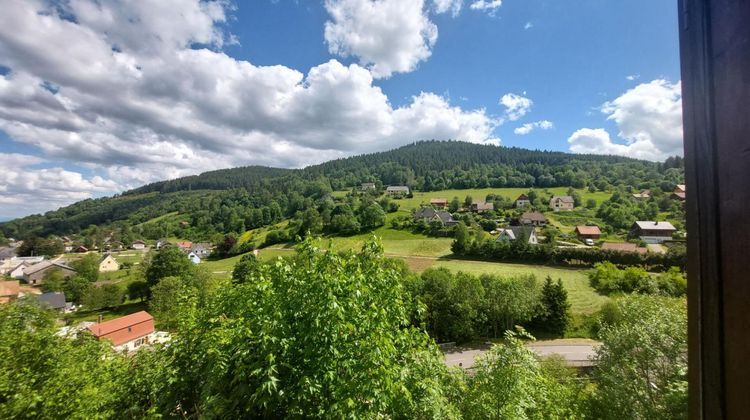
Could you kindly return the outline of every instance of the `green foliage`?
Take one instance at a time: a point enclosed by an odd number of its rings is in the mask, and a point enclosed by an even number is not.
[[[684,274],[676,266],[663,273],[656,275],[652,275],[642,268],[638,267],[628,267],[622,271],[609,261],[595,264],[593,269],[589,271],[588,275],[591,286],[600,293],[607,295],[614,293],[625,293],[658,294],[677,297],[684,296],[687,291],[687,284]]]
[[[110,283],[102,286],[92,286],[86,289],[85,293],[81,299],[83,306],[88,310],[95,310],[113,308],[122,304],[124,300],[125,296],[124,290],[119,285]]]
[[[161,328],[171,330],[176,327],[180,312],[180,301],[189,294],[187,286],[183,280],[179,277],[170,276],[161,279],[156,285],[151,288],[151,298],[149,304],[149,308],[152,314],[159,323]]]
[[[0,306],[0,418],[115,418],[121,415],[121,400],[126,393],[122,387],[126,374],[127,364],[125,359],[118,357],[110,357],[109,345],[94,341],[91,337],[82,337],[74,340],[55,336],[57,328],[49,312],[42,309],[30,300],[22,299],[14,303]]]
[[[79,259],[71,262],[70,266],[76,270],[78,276],[86,279],[91,282],[96,282],[99,277],[99,256],[95,254],[87,254]]]
[[[25,233],[24,237],[26,238],[21,246],[17,250],[17,254],[20,256],[45,256],[50,257],[64,253],[64,246],[62,241],[52,238],[46,239],[34,236],[30,236],[23,231],[13,233]],[[0,227],[4,227],[1,223]],[[20,234],[15,236],[20,237]]]
[[[147,282],[142,280],[137,280],[128,284],[127,289],[127,295],[130,300],[140,299],[141,302],[143,302],[148,298],[149,294],[149,286]]]
[[[361,254],[318,253],[307,240],[298,251],[300,256],[292,261],[281,260],[239,273],[236,286],[220,290],[204,309],[184,316],[179,321],[178,333],[166,350],[159,388],[152,390],[152,398],[159,403],[158,411],[167,414],[180,407],[188,418],[198,414],[221,418],[322,416],[329,417],[455,417],[457,413],[444,392],[441,383],[447,372],[441,357],[426,335],[408,324],[411,309],[402,289],[400,273],[383,263],[382,250],[376,243],[368,243]]]
[[[66,300],[72,302],[77,305],[81,304],[85,297],[89,292],[89,291],[93,286],[90,281],[78,275],[76,275],[69,279],[65,285],[64,289]]]
[[[44,292],[56,292],[63,291],[65,287],[65,278],[62,270],[56,268],[47,271],[43,277],[42,290]]]
[[[560,337],[564,336],[570,322],[570,304],[568,301],[568,295],[560,279],[554,284],[551,277],[548,276],[542,289],[541,294],[541,312],[534,321],[542,330]]]
[[[603,343],[597,352],[597,365],[594,372],[594,378],[598,385],[593,399],[593,411],[598,418],[609,419],[631,418],[654,419],[687,418],[687,314],[685,301],[680,299],[646,296],[633,296],[622,299],[617,302],[622,318],[617,322],[604,325],[599,333]]]
[[[192,271],[193,265],[184,253],[176,247],[166,247],[158,251],[153,257],[148,265],[145,275],[147,281],[151,287],[155,286],[162,278],[173,276],[184,276]]]

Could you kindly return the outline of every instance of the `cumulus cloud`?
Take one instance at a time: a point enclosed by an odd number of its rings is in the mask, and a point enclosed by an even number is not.
[[[501,97],[499,104],[503,105],[506,109],[505,114],[508,119],[512,121],[518,120],[529,112],[533,104],[532,100],[524,96],[512,93],[507,93]]]
[[[463,4],[463,0],[433,0],[433,5],[435,12],[439,14],[450,12],[453,17],[458,16]]]
[[[494,14],[498,8],[502,7],[502,0],[476,0],[469,6],[473,10],[486,11],[490,13],[490,14]]]
[[[618,135],[623,144],[613,142],[608,132],[602,129],[590,129],[586,128],[578,130],[568,139],[571,151],[579,153],[597,153],[622,155],[655,161],[660,161],[670,156],[683,154],[682,133],[681,82],[671,83],[666,80],[658,79],[647,83],[641,84],[629,90],[617,98],[602,105],[601,111],[607,115],[607,119],[615,122],[619,130]]]
[[[437,26],[430,21],[423,0],[404,1],[400,0],[325,0],[325,6],[331,19],[325,23],[325,39],[332,54],[357,57],[360,64],[368,68],[376,78],[386,78],[397,72],[409,72],[415,70],[418,64],[430,57],[432,48],[437,40],[438,34]],[[453,2],[440,1],[440,7]]]
[[[117,189],[118,185],[114,181],[97,176],[86,178],[80,173],[66,170],[58,167],[52,168],[34,168],[45,160],[36,156],[13,153],[0,153],[0,165],[3,169],[0,173],[0,219],[12,217],[31,212],[40,212],[79,200],[90,198],[92,194],[109,192]]]
[[[626,80],[630,81],[634,81],[640,78],[640,75],[638,74],[634,74],[626,76]]]
[[[521,126],[514,129],[514,133],[518,135],[526,135],[530,133],[535,129],[546,130],[553,129],[554,125],[551,121],[545,120],[540,120],[540,121],[529,123],[524,124]]]
[[[139,0],[132,8],[128,2],[100,2],[93,0],[75,0],[65,3],[64,16],[43,1],[6,1],[0,15],[0,58],[11,71],[0,76],[0,129],[15,141],[33,145],[53,161],[72,161],[116,182],[99,184],[116,191],[154,181],[226,167],[252,164],[298,167],[331,159],[393,147],[421,139],[457,139],[475,142],[497,141],[491,133],[499,122],[483,109],[465,110],[452,105],[445,97],[423,92],[401,107],[394,107],[379,87],[373,85],[373,72],[358,64],[346,66],[334,59],[303,72],[283,66],[259,66],[229,56],[220,50],[233,37],[219,29],[227,17],[226,3],[191,0]],[[91,193],[95,180],[82,177],[81,182]]]

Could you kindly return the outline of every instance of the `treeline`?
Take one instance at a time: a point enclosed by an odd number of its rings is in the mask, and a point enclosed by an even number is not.
[[[547,187],[562,186],[606,190],[618,185],[669,190],[684,179],[681,159],[671,159],[662,164],[609,156],[579,155],[480,145],[458,142],[431,142],[413,143],[395,150],[333,161],[299,170],[251,167],[214,171],[199,175],[151,184],[113,197],[85,200],[61,209],[0,224],[0,229],[6,237],[25,238],[33,236],[66,235],[78,233],[91,225],[110,225],[119,221],[134,226],[169,213],[177,212],[189,219],[190,227],[186,234],[199,239],[218,233],[238,232],[275,223],[282,218],[288,218],[335,190],[356,188],[363,182],[375,182],[380,189],[385,185],[407,185],[421,191],[491,187]],[[175,231],[175,225],[162,225],[158,230]]]
[[[598,364],[591,377],[578,378],[558,361],[541,361],[523,343],[526,333],[506,333],[506,339],[478,360],[472,374],[447,368],[433,341],[412,319],[422,311],[407,289],[400,269],[384,257],[377,243],[367,243],[360,254],[319,253],[309,240],[301,245],[298,257],[266,264],[247,256],[236,266],[231,284],[199,290],[184,276],[161,277],[153,288],[169,282],[174,310],[174,333],[169,344],[126,356],[115,354],[106,342],[96,342],[88,333],[69,338],[59,337],[53,315],[40,309],[31,298],[0,306],[0,418],[124,418],[167,417],[199,418],[376,417],[421,418],[683,418],[686,410],[686,315],[684,300],[636,296],[617,301],[618,319],[601,327],[602,346],[597,355]]]
[[[621,293],[633,293],[671,296],[676,297],[686,296],[687,291],[687,281],[685,275],[678,267],[673,267],[665,272],[655,275],[649,273],[641,267],[629,267],[625,269],[619,269],[611,262],[596,263],[593,269],[589,271],[588,276],[591,286],[600,293],[607,295]]]
[[[425,305],[425,312],[417,318],[423,318],[427,332],[438,342],[462,342],[481,337],[501,337],[506,330],[512,330],[517,325],[533,326],[549,335],[560,337],[564,335],[568,325],[570,305],[567,300],[567,293],[559,280],[555,284],[549,276],[543,285],[539,284],[533,274],[513,277],[504,277],[485,274],[477,277],[463,272],[453,273],[444,268],[426,270],[419,276],[411,276],[407,286],[413,297]]]
[[[469,234],[465,226],[459,224],[456,229],[456,238],[452,245],[452,250],[456,255],[491,261],[518,262],[524,262],[578,266],[592,266],[597,263],[608,262],[620,267],[635,266],[642,266],[654,271],[663,271],[668,270],[672,267],[677,267],[682,270],[686,270],[686,254],[684,246],[674,245],[665,253],[649,253],[626,252],[589,247],[585,248],[569,247],[564,248],[556,247],[546,244],[529,244],[521,240],[513,241],[497,241],[493,238],[476,237]]]

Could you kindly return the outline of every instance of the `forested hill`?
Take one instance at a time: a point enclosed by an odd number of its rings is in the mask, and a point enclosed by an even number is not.
[[[85,200],[57,210],[0,224],[0,233],[18,238],[76,233],[93,225],[136,225],[166,214],[177,212],[190,223],[193,236],[207,235],[253,228],[277,222],[313,206],[333,190],[351,189],[363,182],[374,182],[379,185],[407,185],[417,190],[430,191],[452,188],[552,187],[556,186],[589,187],[603,190],[620,184],[639,188],[667,188],[683,180],[682,158],[671,158],[663,163],[654,163],[621,157],[573,154],[491,146],[452,141],[448,142],[428,141],[411,144],[394,150],[336,160],[296,170],[253,166],[207,172],[199,175],[150,184],[113,197]]]

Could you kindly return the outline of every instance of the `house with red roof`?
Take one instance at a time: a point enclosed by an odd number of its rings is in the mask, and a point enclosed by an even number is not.
[[[576,227],[575,232],[579,239],[583,240],[586,239],[598,240],[601,236],[601,232],[598,226],[585,226],[581,225]]]
[[[115,350],[133,351],[144,345],[147,345],[152,342],[155,331],[153,316],[144,311],[133,313],[133,314],[88,326],[88,330],[99,340],[105,340],[110,341]]]

